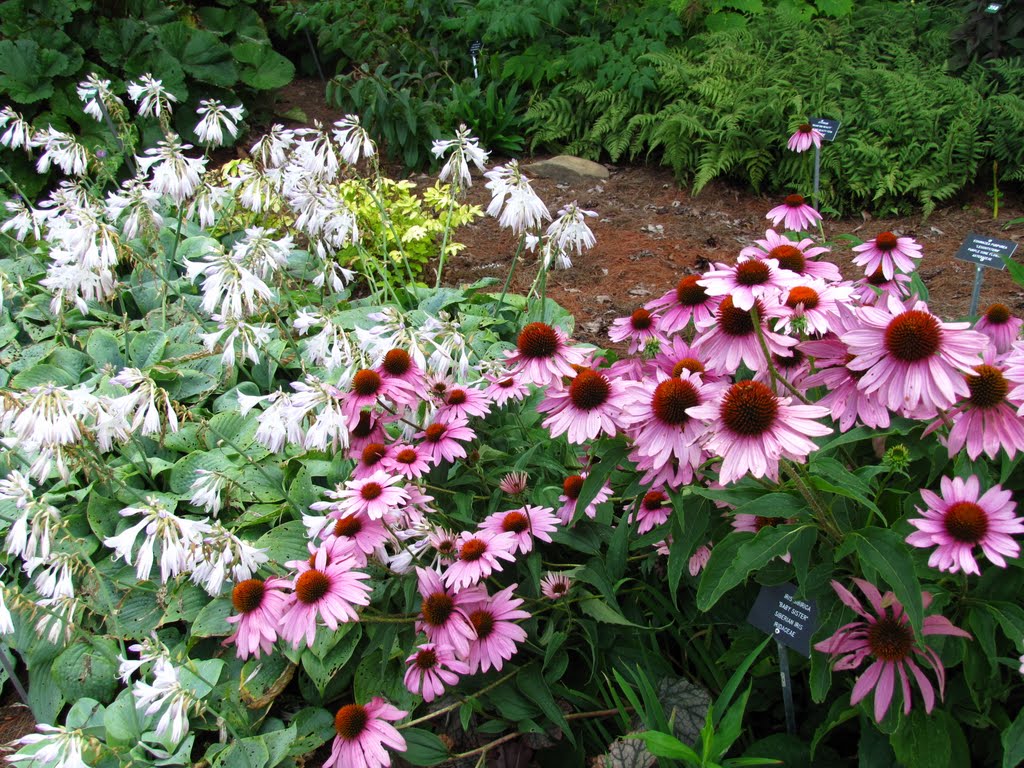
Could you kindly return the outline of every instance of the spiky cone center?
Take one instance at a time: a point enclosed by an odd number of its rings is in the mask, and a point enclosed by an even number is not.
[[[993,366],[982,364],[974,367],[974,375],[965,376],[970,395],[970,401],[973,406],[981,408],[988,408],[996,406],[1004,402],[1010,388],[1009,383],[1004,376],[1001,370]]]
[[[655,416],[663,423],[675,426],[683,425],[690,420],[690,416],[686,413],[686,409],[700,405],[700,398],[696,388],[690,381],[677,378],[670,378],[660,383],[655,390],[652,400],[652,409]]]
[[[739,264],[736,269],[736,281],[739,285],[746,286],[752,286],[761,285],[767,282],[770,278],[770,269],[767,263],[756,259],[752,259]]]
[[[672,373],[672,377],[679,377],[685,371],[698,374],[706,372],[705,366],[702,361],[692,357],[688,357],[680,360],[673,366]]]
[[[946,532],[959,543],[972,545],[977,544],[983,540],[989,529],[988,517],[984,509],[974,502],[960,501],[950,505],[944,515],[943,522]]]
[[[472,612],[469,616],[470,621],[476,632],[478,639],[485,640],[491,635],[494,629],[494,617],[492,613],[483,609],[479,609]]]
[[[631,314],[630,319],[631,325],[634,330],[641,331],[649,329],[653,324],[653,319],[651,313],[645,309],[641,308],[636,310]]]
[[[437,655],[434,649],[422,649],[417,653],[414,664],[419,670],[428,671],[434,669],[438,663]]]
[[[1010,319],[1012,314],[1010,309],[1007,305],[1000,303],[996,303],[987,308],[984,315],[987,320],[990,324],[997,325],[1006,324]]]
[[[459,559],[465,562],[474,562],[480,560],[487,551],[487,544],[483,540],[476,538],[471,538],[462,545],[459,551]]]
[[[642,507],[648,511],[656,511],[662,508],[669,499],[663,492],[654,490],[646,493],[642,501]]]
[[[418,456],[415,450],[411,448],[404,448],[397,453],[395,457],[395,461],[405,464],[410,465],[416,462]]]
[[[335,716],[335,730],[340,737],[347,740],[355,740],[365,731],[369,718],[367,711],[363,706],[354,703],[340,707]]]
[[[432,390],[437,396],[442,397],[446,395],[447,389],[447,384],[443,381],[438,381],[433,384]]]
[[[435,443],[439,442],[443,438],[447,431],[447,429],[445,425],[438,423],[432,423],[425,431],[425,438],[428,442]]]
[[[425,598],[422,603],[421,610],[425,621],[428,625],[436,627],[444,627],[455,608],[454,600],[446,592],[435,592]]]
[[[315,604],[326,595],[330,587],[330,580],[325,573],[314,568],[301,573],[295,584],[295,596],[301,602],[308,605]]]
[[[468,398],[466,391],[462,389],[451,389],[447,395],[446,404],[450,406],[456,406],[464,404]]]
[[[510,378],[506,378],[497,382],[497,386],[502,389],[508,389],[514,386],[514,379]]]
[[[792,271],[798,274],[802,274],[806,267],[806,258],[801,250],[794,245],[782,244],[771,249],[767,254],[767,258],[775,259],[778,263],[780,268]]]
[[[352,538],[361,532],[363,525],[361,520],[355,516],[349,516],[340,519],[336,522],[333,531],[334,535],[340,538]]]
[[[352,435],[357,438],[365,438],[369,436],[373,430],[374,424],[370,411],[361,411],[356,427],[352,431]]]
[[[871,652],[875,658],[885,662],[897,662],[905,659],[909,656],[914,645],[914,638],[912,630],[909,624],[890,616],[885,616],[870,624],[867,633],[867,642]]]
[[[562,581],[554,581],[550,586],[551,592],[557,595],[561,595],[566,593],[568,589],[568,585]]]
[[[563,482],[563,492],[566,497],[571,500],[577,500],[584,484],[584,478],[580,475],[573,475],[566,478]]]
[[[794,208],[798,208],[805,205],[805,199],[802,195],[796,194],[792,194],[785,197],[784,203],[787,207]]]
[[[726,393],[721,406],[721,415],[726,426],[733,432],[740,435],[753,437],[765,434],[771,429],[778,415],[778,400],[769,387],[761,382],[748,380],[735,383]]]
[[[517,342],[517,348],[521,356],[532,359],[540,359],[553,357],[558,348],[558,338],[553,328],[545,323],[535,322],[525,326],[519,336]]]
[[[884,252],[889,252],[895,249],[898,245],[898,238],[891,232],[886,231],[878,235],[875,240],[875,248]]]
[[[708,297],[704,286],[697,284],[701,277],[693,274],[682,278],[677,285],[676,292],[677,300],[680,305],[686,307],[692,307],[700,305],[706,301]]]
[[[789,356],[783,356],[773,353],[772,358],[776,368],[784,370],[790,370],[798,368],[803,362],[805,358],[804,353],[797,349],[791,349],[792,354]]]
[[[736,308],[731,296],[726,296],[720,304],[717,311],[716,318],[718,325],[726,335],[734,337],[745,337],[754,333],[754,325],[752,312]],[[763,306],[758,299],[755,303],[760,318],[763,312]]]
[[[802,134],[811,134],[813,130],[813,126],[808,123],[804,123],[798,126],[797,131]]]
[[[518,511],[513,511],[506,514],[502,520],[502,530],[506,532],[510,532],[518,534],[527,531],[530,527],[530,520],[526,515]]]
[[[884,285],[889,282],[889,278],[884,275],[882,267],[878,267],[873,273],[865,278],[868,284],[877,287]]]
[[[387,352],[383,361],[383,368],[390,376],[399,377],[407,373],[412,368],[412,360],[410,355],[404,350],[395,348]]]
[[[361,453],[361,461],[364,465],[371,466],[375,465],[386,455],[387,449],[385,445],[378,443],[371,443],[366,446]]]
[[[610,384],[603,375],[589,369],[582,369],[574,378],[569,387],[569,397],[573,404],[580,410],[588,411],[603,405],[607,400],[611,392]]]
[[[786,306],[792,309],[795,309],[802,304],[805,310],[815,309],[819,304],[820,297],[817,291],[812,288],[805,286],[798,286],[791,289],[787,297]]]
[[[360,497],[366,501],[372,501],[380,497],[383,493],[383,489],[381,485],[375,482],[369,482],[364,484],[360,490]]]
[[[250,613],[258,609],[262,602],[266,590],[263,580],[253,578],[240,582],[232,589],[232,603],[235,609],[241,613]]]
[[[909,310],[894,317],[887,326],[884,336],[884,345],[889,354],[900,362],[915,363],[933,356],[940,348],[941,330],[938,320],[929,313],[919,310]]]
[[[780,518],[760,516],[755,516],[754,523],[755,530],[759,532],[766,527],[775,527],[788,521],[784,518]]]
[[[368,396],[375,395],[381,387],[382,381],[380,376],[377,372],[367,369],[360,369],[354,376],[352,382],[352,388],[355,393],[361,396]]]

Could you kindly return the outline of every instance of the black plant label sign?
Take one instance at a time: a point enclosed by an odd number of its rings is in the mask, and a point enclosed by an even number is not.
[[[1010,259],[1018,247],[1016,242],[970,233],[961,245],[955,255],[956,259],[975,263],[984,266],[1001,270],[1006,268],[1006,261]]]
[[[469,47],[469,52],[471,56],[475,57],[479,54],[482,49],[482,40],[474,40]]]
[[[775,637],[781,643],[806,657],[810,657],[810,640],[816,628],[817,622],[817,609],[815,600],[800,600],[796,599],[797,587],[790,583],[773,586],[763,586],[747,618],[748,623]]]
[[[840,121],[823,118],[811,118],[810,125],[822,135],[823,139],[830,142],[835,140],[838,134],[841,125]]]

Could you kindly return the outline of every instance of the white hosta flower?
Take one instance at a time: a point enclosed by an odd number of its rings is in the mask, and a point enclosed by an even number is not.
[[[273,292],[259,276],[240,262],[233,253],[226,253],[220,249],[204,254],[201,261],[185,261],[188,279],[193,282],[199,277],[203,277],[202,289],[203,295],[202,308],[210,315],[230,319],[240,319],[256,313],[261,309],[264,302],[269,303],[274,299]]]
[[[0,499],[13,501],[19,513],[12,522],[7,532],[5,547],[7,552],[26,561],[49,558],[61,521],[61,515],[58,509],[42,500],[36,500],[30,481],[18,471],[13,471],[0,482]]]
[[[4,131],[0,137],[0,144],[13,149],[24,148],[28,153],[32,146],[32,138],[35,132],[31,125],[18,113],[9,106],[0,107],[0,130]]]
[[[128,646],[128,650],[138,655],[138,659],[129,659],[118,655],[119,664],[118,675],[119,679],[126,685],[130,683],[132,675],[139,671],[145,664],[155,662],[160,659],[166,660],[169,656],[168,650],[157,638],[155,634],[150,638],[143,638],[140,642]]]
[[[196,469],[196,475],[190,487],[191,496],[190,501],[193,505],[202,507],[210,514],[216,517],[223,506],[221,494],[228,481],[224,475],[216,471],[201,469]]]
[[[260,352],[266,348],[276,327],[270,324],[249,324],[233,318],[225,318],[220,315],[214,315],[213,319],[218,322],[219,327],[217,331],[200,335],[208,351],[214,352],[218,344],[222,345],[221,362],[226,366],[233,365],[239,353],[255,365],[260,363]]]
[[[329,371],[352,365],[356,359],[347,332],[329,319],[314,313],[299,311],[292,325],[303,336],[313,327],[317,325],[324,326],[319,333],[310,337],[304,346],[305,355],[312,365],[324,365]]]
[[[217,523],[205,539],[201,548],[197,554],[191,578],[193,582],[202,586],[211,596],[217,596],[221,593],[225,579],[228,575],[236,583],[252,578],[262,564],[268,561],[266,551],[252,546],[236,536]]]
[[[46,130],[36,133],[32,139],[33,146],[44,148],[36,164],[37,172],[47,174],[52,164],[57,165],[65,175],[83,176],[87,169],[89,157],[87,147],[77,142],[71,134],[56,130],[51,125]]]
[[[436,158],[440,158],[451,149],[451,155],[439,174],[440,181],[451,179],[452,186],[459,190],[466,189],[472,185],[472,179],[470,174],[468,161],[473,163],[479,171],[483,171],[489,154],[479,146],[479,141],[470,135],[468,127],[463,124],[459,126],[455,139],[434,141],[431,150]]]
[[[339,292],[356,277],[356,273],[333,261],[321,240],[314,240],[309,251],[316,254],[321,260],[322,266],[312,281],[317,288],[323,289],[325,286],[335,292]]]
[[[104,119],[103,112],[104,108],[109,113],[115,105],[123,107],[123,101],[111,90],[111,81],[107,79],[102,79],[93,72],[85,80],[79,83],[76,89],[78,97],[84,104],[84,112],[101,123]]]
[[[340,153],[345,162],[354,166],[361,158],[370,158],[376,154],[375,144],[361,124],[358,115],[349,114],[334,123],[335,128],[334,137],[340,146]]]
[[[15,629],[12,616],[6,604],[5,598],[6,586],[0,583],[0,635],[14,634]]]
[[[549,267],[553,255],[557,258],[556,265],[563,269],[571,268],[570,254],[582,255],[583,251],[592,248],[596,243],[596,239],[592,231],[586,223],[586,218],[597,218],[597,212],[581,209],[575,201],[559,211],[559,217],[546,229],[547,243],[550,247],[543,251],[545,268]]]
[[[177,517],[157,497],[147,497],[145,504],[138,507],[128,507],[119,511],[122,517],[142,516],[141,521],[117,535],[104,539],[104,545],[115,550],[113,559],[124,559],[127,564],[132,565],[133,552],[138,535],[145,530],[145,537],[137,555],[136,570],[137,578],[144,581],[149,579],[155,557],[155,546],[159,543],[161,550],[160,560],[161,580],[165,583],[188,569],[194,552],[202,543],[203,536],[210,531],[210,526],[205,520],[198,521]]]
[[[234,107],[228,107],[216,99],[207,99],[200,101],[200,105],[196,111],[201,118],[194,131],[201,141],[214,147],[224,145],[224,132],[229,133],[232,139],[237,138],[238,132],[238,124],[243,119],[244,109],[240,104]]]
[[[204,181],[196,191],[186,211],[186,218],[198,218],[201,227],[210,228],[214,226],[219,211],[230,197],[230,188]]]
[[[148,73],[141,76],[138,82],[127,82],[127,90],[130,98],[138,104],[138,113],[140,117],[152,117],[161,118],[165,115],[169,116],[171,112],[171,103],[177,103],[176,97],[164,88],[161,80],[154,78]]]
[[[81,424],[95,408],[96,397],[83,387],[76,389],[70,389],[52,384],[45,384],[31,388],[20,396],[22,408],[14,420],[12,427],[18,438],[30,446],[60,446],[78,443],[82,438]]]
[[[145,375],[138,368],[126,368],[109,380],[129,390],[128,394],[110,401],[112,406],[123,413],[126,419],[131,419],[131,431],[145,435],[149,435],[166,432],[176,432],[179,427],[179,422],[168,393],[156,384],[153,379]]]
[[[294,131],[285,128],[278,124],[274,124],[270,130],[253,145],[249,153],[264,169],[278,168],[284,165],[296,141],[296,136]]]
[[[151,189],[159,193],[168,195],[179,205],[193,194],[199,186],[207,162],[206,158],[189,158],[183,152],[193,147],[189,144],[182,144],[180,137],[172,136],[167,140],[158,142],[157,146],[146,150],[145,157],[137,156],[136,159],[142,172],[148,172],[152,167]]]
[[[22,747],[18,752],[5,758],[10,762],[33,768],[40,766],[47,768],[90,768],[83,755],[89,746],[89,738],[80,730],[69,730],[61,726],[54,726],[41,723],[36,725],[37,733],[31,733],[18,739],[14,743]]]
[[[57,597],[40,599],[35,604],[44,610],[39,611],[40,617],[35,626],[35,631],[40,634],[45,633],[49,642],[55,645],[59,645],[69,640],[74,630],[74,616],[78,607],[78,599],[59,596]]]
[[[163,710],[155,730],[160,738],[169,740],[173,744],[178,744],[189,731],[189,710],[194,708],[198,711],[201,705],[190,691],[184,688],[180,682],[179,671],[168,659],[160,658],[153,663],[153,684],[140,680],[135,683],[132,690],[137,709],[142,710],[146,716],[151,716]]]
[[[119,192],[109,192],[104,210],[109,220],[116,223],[123,215],[122,235],[125,240],[132,240],[146,232],[157,233],[163,225],[163,217],[158,213],[160,193],[149,188],[142,179],[137,177],[124,181]]]
[[[84,315],[89,314],[88,301],[103,302],[111,300],[116,294],[116,277],[110,269],[93,270],[82,265],[68,252],[60,249],[53,249],[50,254],[53,259],[53,263],[48,270],[48,276],[39,283],[49,290],[53,297],[50,304],[51,313],[57,314],[63,311],[65,304],[72,304]]]
[[[546,206],[533,190],[528,180],[520,170],[517,161],[511,160],[508,164],[494,168],[484,174],[489,180],[485,186],[492,192],[492,199],[487,209],[487,214],[499,218],[499,226],[510,228],[517,235],[540,226],[544,220],[550,220],[551,216]]]
[[[242,161],[236,167],[236,174],[227,179],[231,187],[237,192],[239,202],[246,208],[255,213],[262,213],[271,209],[278,198],[281,188],[281,174],[274,170],[262,171],[258,169],[251,163]]]
[[[11,200],[5,201],[4,205],[10,216],[0,226],[0,232],[13,232],[13,236],[20,241],[24,241],[30,232],[37,240],[41,238],[41,231],[32,210],[27,207],[21,197]]]
[[[294,248],[294,240],[289,234],[276,239],[272,238],[273,231],[262,227],[250,227],[245,230],[245,236],[232,246],[231,257],[234,261],[251,270],[265,281],[271,275],[287,265],[288,256]]]
[[[434,375],[443,378],[452,373],[461,381],[468,379],[470,364],[466,339],[462,334],[460,324],[444,311],[440,311],[437,318],[429,317],[420,328],[425,337],[429,338],[434,348],[427,362],[427,370]]]
[[[327,132],[319,122],[314,122],[314,128],[296,131],[296,135],[301,137],[295,148],[293,163],[316,179],[331,182],[337,177],[340,167],[340,160],[336,146]]]
[[[27,573],[32,574],[37,567],[43,567],[33,578],[33,583],[39,593],[47,598],[65,598],[72,599],[76,596],[72,577],[73,575],[74,557],[66,553],[55,553],[46,559],[36,559],[27,561],[25,569]]]
[[[367,316],[376,323],[372,329],[355,328],[355,332],[363,352],[378,364],[382,361],[387,352],[393,348],[401,348],[407,350],[419,368],[425,370],[427,366],[426,349],[431,342],[417,329],[407,323],[400,311],[393,307],[384,307],[381,311]]]

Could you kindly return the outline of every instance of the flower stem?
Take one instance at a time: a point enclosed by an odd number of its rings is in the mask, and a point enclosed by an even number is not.
[[[800,401],[804,404],[810,404],[810,401],[791,384],[786,378],[779,374],[773,362],[771,354],[764,336],[761,324],[756,302],[749,311],[758,341],[767,364],[770,378],[774,389],[774,385],[779,382],[792,394]]]
[[[498,304],[500,309],[503,304],[511,282],[516,264],[518,259],[525,247],[525,232],[520,238],[519,242],[513,256],[509,272],[501,293]]]
[[[396,726],[396,730],[402,730],[431,720],[459,708],[467,701],[479,697],[503,684],[519,673],[518,668],[503,676],[489,685],[484,687],[465,699],[439,709],[421,717],[400,725]]]

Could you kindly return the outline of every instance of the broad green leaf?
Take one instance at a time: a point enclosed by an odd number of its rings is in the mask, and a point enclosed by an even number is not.
[[[71,387],[77,383],[78,379],[63,369],[52,364],[42,363],[31,367],[14,376],[10,382],[11,388],[16,389],[27,390],[34,387],[52,384],[59,386]]]
[[[91,642],[77,642],[68,647],[53,663],[53,684],[57,685],[66,699],[73,702],[83,698],[94,699],[103,703],[111,703],[118,688],[118,666],[116,660],[119,648],[113,641],[105,637],[94,637]]]
[[[1021,710],[1008,728],[1003,731],[1001,738],[1001,743],[1004,751],[1002,763],[1002,768],[1017,768],[1024,760],[1024,710]]]
[[[403,760],[417,766],[432,766],[446,761],[450,754],[448,749],[436,734],[419,728],[410,728],[401,732],[407,743],[407,750],[400,755]]]
[[[306,559],[310,555],[307,545],[309,541],[304,524],[300,521],[290,521],[277,526],[258,540],[254,546],[265,549],[267,555],[271,562],[283,563],[292,560]]]
[[[920,636],[923,619],[922,589],[916,575],[909,549],[903,537],[889,529],[871,527],[849,533],[837,553],[838,558],[855,552],[862,563],[869,566],[880,575],[892,589],[895,596],[904,606],[916,636]]]
[[[939,718],[930,716],[916,707],[908,717],[903,718],[899,727],[890,738],[890,743],[900,763],[908,768],[944,768],[950,765],[949,760],[951,752],[950,736]]]
[[[129,357],[133,367],[143,370],[157,363],[161,360],[168,341],[166,335],[162,331],[151,330],[141,332],[132,336],[128,347]]]
[[[764,517],[777,518],[795,518],[808,510],[806,501],[800,497],[789,493],[769,493],[739,506],[731,514],[747,514]]]
[[[86,347],[86,352],[94,362],[96,369],[100,370],[108,365],[116,374],[124,365],[124,359],[121,352],[121,343],[115,335],[105,328],[99,328],[91,331]]]
[[[558,727],[574,746],[576,740],[564,715],[555,700],[547,683],[544,678],[538,665],[532,664],[519,671],[516,679],[519,690],[538,705],[548,719]]]
[[[165,50],[177,60],[186,73],[197,80],[225,88],[230,88],[238,82],[237,68],[229,47],[209,31],[191,28],[182,22],[171,22],[161,26],[159,30],[160,40]]]
[[[295,68],[291,61],[275,51],[269,43],[261,45],[247,42],[232,46],[232,53],[241,61],[238,50],[243,47],[247,49],[246,56],[251,59],[240,70],[240,76],[243,83],[257,90],[272,90],[284,87],[294,79],[295,73]]]
[[[251,659],[244,664],[240,676],[239,693],[242,700],[250,709],[260,709],[271,703],[284,689],[294,676],[297,666],[281,654],[267,654],[259,659]]]
[[[194,638],[209,637],[223,637],[233,634],[236,629],[236,625],[229,624],[226,620],[233,612],[233,606],[230,598],[222,597],[212,600],[200,610],[195,620],[191,625],[189,630],[190,636]]]
[[[680,760],[699,766],[703,762],[694,750],[673,736],[655,731],[646,731],[631,735],[627,738],[635,738],[643,740],[648,750],[657,757],[661,757]]]
[[[579,601],[580,610],[585,614],[598,621],[603,623],[634,627],[642,629],[649,629],[630,621],[599,597],[592,597]]]
[[[38,43],[30,39],[0,40],[0,89],[12,100],[22,104],[31,104],[53,96],[55,78],[71,74],[77,70],[82,62],[76,51],[70,51],[73,55],[49,48],[41,48]]]

